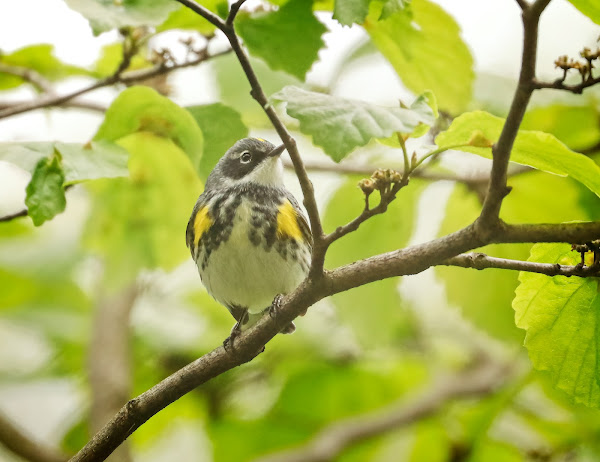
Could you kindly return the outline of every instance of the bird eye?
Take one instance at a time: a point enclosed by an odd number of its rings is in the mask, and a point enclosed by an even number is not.
[[[250,152],[246,151],[245,151],[241,154],[240,159],[240,161],[243,163],[248,163],[252,160],[252,156]]]

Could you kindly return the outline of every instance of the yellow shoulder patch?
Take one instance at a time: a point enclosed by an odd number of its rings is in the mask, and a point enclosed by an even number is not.
[[[194,245],[197,246],[200,239],[204,232],[205,232],[209,229],[213,222],[209,215],[208,207],[204,207],[197,212],[194,221]]]
[[[287,236],[301,241],[303,237],[302,232],[298,223],[297,213],[290,201],[286,200],[278,207],[277,222],[277,233],[278,237],[282,237]]]

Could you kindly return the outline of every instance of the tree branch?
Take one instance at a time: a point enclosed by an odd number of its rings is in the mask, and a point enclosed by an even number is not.
[[[9,65],[4,63],[0,63],[0,73],[6,73],[20,78],[30,83],[36,87],[41,91],[45,93],[51,93],[53,90],[50,81],[34,70],[24,67]]]
[[[231,6],[229,14],[226,20],[226,25],[228,26],[232,26],[236,16],[239,10],[246,0],[239,0],[234,3]]]
[[[575,94],[582,94],[585,89],[597,84],[600,83],[600,75],[599,77],[587,79],[578,84],[565,84],[563,79],[558,79],[553,82],[544,82],[534,79],[532,85],[532,89],[554,89],[563,90],[571,92]]]
[[[202,53],[196,58],[182,63],[169,65],[159,64],[151,68],[125,72],[119,71],[108,77],[95,82],[92,84],[80,89],[64,95],[47,95],[37,100],[19,104],[13,105],[0,109],[0,119],[35,110],[55,106],[69,105],[79,107],[90,108],[90,103],[76,102],[70,101],[80,96],[94,91],[101,88],[117,84],[131,84],[155,77],[160,75],[164,75],[176,70],[197,65],[212,58],[231,52],[231,48],[223,51],[209,55],[206,53]]]
[[[456,232],[429,242],[375,256],[340,267],[332,271],[326,271],[323,278],[305,280],[298,289],[283,298],[276,318],[268,315],[263,316],[254,326],[240,334],[235,340],[235,349],[227,351],[222,345],[176,372],[149,390],[127,403],[88,443],[71,461],[102,461],[134,431],[152,416],[174,401],[203,383],[237,366],[253,359],[282,328],[319,300],[340,292],[385,278],[419,273],[430,267],[457,255],[493,242],[528,242],[535,241],[558,242],[586,242],[600,236],[600,222],[589,223],[574,223],[551,225],[503,225],[497,236],[487,240],[480,236],[474,224]]]
[[[20,217],[23,217],[28,215],[28,211],[27,209],[23,209],[19,211],[5,216],[0,217],[0,222],[8,222]]]
[[[571,266],[565,265],[524,261],[492,257],[482,253],[467,253],[461,254],[441,262],[441,265],[448,266],[454,266],[466,268],[473,268],[479,270],[490,268],[506,269],[519,271],[539,273],[551,276],[563,275],[564,276],[578,276],[582,277],[597,276],[600,274],[600,265],[584,266],[579,265]]]
[[[56,449],[48,447],[41,443],[34,441],[28,436],[23,433],[7,416],[0,412],[0,443],[15,454],[31,462],[66,462],[67,456],[61,453]]]
[[[440,412],[450,401],[461,398],[472,398],[488,394],[499,388],[510,374],[508,367],[501,367],[488,361],[488,363],[471,370],[453,376],[436,378],[433,385],[418,396],[403,400],[399,403],[372,413],[343,420],[323,429],[305,445],[295,449],[286,450],[257,460],[257,462],[327,462],[333,460],[347,448],[367,439],[416,422]]]
[[[498,223],[500,210],[503,199],[510,191],[507,185],[507,172],[510,155],[513,145],[532,93],[534,89],[532,85],[535,75],[539,18],[550,0],[538,0],[533,4],[525,6],[524,2],[519,3],[523,9],[522,16],[523,29],[524,33],[522,59],[519,81],[507,118],[497,143],[492,147],[493,161],[488,190],[478,224],[482,231],[491,231]]]
[[[99,431],[119,410],[128,400],[131,394],[130,337],[130,314],[139,293],[138,285],[134,283],[112,296],[101,295],[97,304],[91,340],[89,350],[89,378],[92,394],[92,402],[90,410],[90,428],[92,433]],[[128,445],[122,445],[111,456],[112,462],[127,462],[132,460]]]

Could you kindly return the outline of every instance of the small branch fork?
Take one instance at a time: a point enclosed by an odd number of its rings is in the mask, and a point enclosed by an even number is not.
[[[323,234],[313,189],[294,141],[274,110],[269,104],[235,32],[233,21],[244,0],[237,1],[226,21],[191,0],[176,0],[205,18],[223,32],[228,39],[251,85],[251,94],[263,108],[287,148],[304,194],[304,203],[309,216],[315,241],[311,271],[308,278],[294,291],[281,299],[276,319],[265,315],[252,327],[236,337],[235,348],[228,351],[221,346],[192,362],[142,394],[128,402],[79,452],[71,461],[102,461],[143,423],[166,406],[203,383],[235,367],[251,360],[264,349],[264,345],[278,333],[281,325],[286,325],[315,303],[325,297],[385,278],[419,273],[432,266],[445,263],[458,256],[457,263],[462,260],[461,254],[492,243],[541,242],[564,242],[581,244],[598,239],[600,235],[600,222],[549,224],[515,225],[504,223],[499,217],[501,203],[508,190],[506,182],[510,153],[526,107],[533,91],[539,17],[550,0],[537,0],[532,3],[516,0],[523,10],[524,44],[521,75],[508,117],[498,142],[493,149],[493,161],[488,191],[481,215],[474,223],[456,232],[428,242],[378,255],[328,271],[323,270],[323,261],[329,238]],[[439,402],[462,395],[452,392]],[[335,231],[332,235],[341,234],[346,231]]]

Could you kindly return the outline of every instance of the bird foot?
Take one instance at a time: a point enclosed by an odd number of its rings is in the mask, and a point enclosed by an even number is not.
[[[276,320],[277,319],[277,315],[280,309],[283,298],[283,294],[279,294],[275,296],[275,297],[269,309],[269,313],[270,317]],[[291,322],[284,327],[284,328],[280,330],[280,333],[285,334],[290,334],[294,332],[296,328],[294,323]]]

